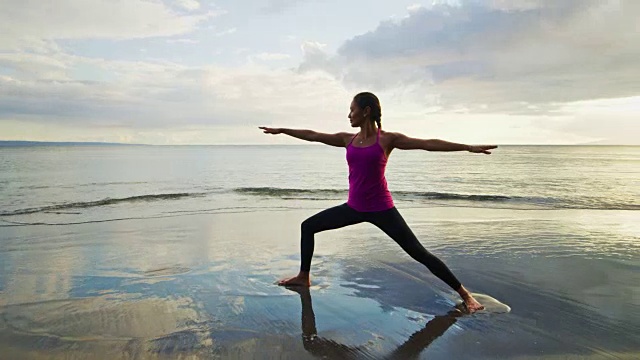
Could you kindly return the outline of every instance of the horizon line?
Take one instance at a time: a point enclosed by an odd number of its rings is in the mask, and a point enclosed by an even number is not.
[[[323,145],[311,142],[296,144],[277,144],[255,143],[218,144],[158,144],[136,143],[111,142],[91,141],[48,141],[26,140],[0,140],[0,147],[4,144],[8,145],[12,144],[16,146],[25,145],[61,145],[98,146],[102,145],[115,146],[288,146]],[[640,144],[617,144],[599,143],[596,142],[592,143],[562,144],[538,144],[534,143],[524,144],[510,144],[506,143],[500,144],[492,144],[499,146],[640,146]]]

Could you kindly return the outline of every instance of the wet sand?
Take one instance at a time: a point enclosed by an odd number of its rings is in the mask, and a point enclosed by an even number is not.
[[[495,297],[512,307],[509,313],[482,312],[465,317],[454,311],[458,298],[448,287],[400,251],[396,244],[368,223],[317,235],[313,268],[313,286],[310,290],[289,289],[273,285],[278,278],[295,274],[299,264],[299,224],[314,211],[294,210],[192,215],[58,226],[25,226],[3,227],[0,232],[0,252],[3,262],[0,275],[0,345],[3,359],[203,359],[214,358],[301,359],[321,357],[334,359],[389,358],[469,359],[496,358],[625,358],[640,358],[640,271],[638,229],[630,225],[629,212],[481,210],[469,208],[399,209],[425,246],[443,259],[470,290]],[[608,233],[627,234],[612,242]]]

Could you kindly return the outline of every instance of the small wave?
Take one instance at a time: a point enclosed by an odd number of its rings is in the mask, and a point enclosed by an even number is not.
[[[632,204],[606,200],[575,198],[563,198],[535,196],[511,196],[492,194],[467,194],[438,192],[392,191],[394,199],[401,201],[417,202],[427,200],[441,200],[445,202],[450,202],[462,201],[468,203],[484,203],[484,206],[520,209],[527,209],[531,207],[538,209],[581,209],[604,210],[640,210],[640,204]],[[259,187],[251,188],[237,188],[233,190],[238,193],[266,197],[276,197],[283,200],[305,200],[314,201],[342,199],[346,200],[349,191],[341,189],[303,189]]]
[[[445,193],[435,192],[416,192],[398,191],[393,193],[396,197],[408,199],[426,199],[449,200],[485,201],[509,201],[515,200],[518,198],[509,196],[497,195],[471,194]]]
[[[82,202],[66,203],[34,208],[29,208],[6,212],[1,212],[0,216],[24,215],[44,212],[48,212],[69,209],[86,208],[113,205],[123,203],[156,201],[163,200],[173,200],[188,197],[204,196],[207,193],[169,193],[165,194],[155,194],[134,196],[122,198],[108,198],[96,201]]]
[[[309,197],[313,197],[318,200],[334,199],[338,196],[342,196],[348,193],[346,190],[338,189],[298,189],[284,188],[262,187],[248,187],[246,188],[238,188],[234,189],[235,192],[240,193],[261,196],[279,197],[293,199],[309,199]]]
[[[284,188],[262,187],[254,188],[240,188],[234,189],[235,192],[259,196],[264,196],[277,197],[285,199],[327,200],[332,200],[339,196],[343,197],[347,195],[349,191],[342,189],[298,189]],[[393,191],[394,197],[404,200],[419,199],[432,199],[482,201],[502,201],[513,200],[513,197],[498,195],[488,195],[445,193],[427,192]]]

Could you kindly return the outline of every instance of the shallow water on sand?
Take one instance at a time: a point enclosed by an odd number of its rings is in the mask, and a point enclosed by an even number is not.
[[[513,238],[511,250],[500,234],[479,234],[466,252],[464,242],[451,240],[474,209],[422,209],[402,211],[420,239],[446,262],[472,291],[488,294],[512,307],[511,313],[482,312],[472,316],[461,316],[453,311],[458,300],[450,289],[398,250],[397,245],[372,226],[364,224],[317,235],[314,275],[311,291],[295,291],[273,285],[279,276],[290,275],[298,266],[297,224],[310,214],[308,210],[267,211],[248,214],[223,214],[73,225],[62,227],[13,227],[3,232],[3,261],[0,330],[0,346],[10,358],[194,358],[311,358],[319,355],[338,359],[347,358],[417,357],[424,358],[620,357],[633,358],[639,354],[638,262],[633,244],[605,244],[630,257],[593,256],[595,244],[578,248],[562,242],[574,230],[558,227],[568,219],[548,220],[545,214],[528,213],[529,223],[503,210],[488,210],[472,224],[477,229],[499,221],[511,227],[508,233],[523,227],[543,245],[522,250]],[[592,215],[589,226],[613,225],[611,216]],[[548,228],[531,228],[529,222],[548,221]]]
[[[640,219],[637,209],[640,173],[639,148],[509,148],[485,158],[445,155],[427,159],[428,170],[421,169],[418,155],[397,156],[406,178],[390,167],[389,181],[399,210],[425,247],[440,257],[471,291],[490,296],[510,306],[510,313],[486,312],[462,316],[453,310],[459,300],[452,290],[407,256],[391,239],[369,223],[317,234],[313,268],[313,287],[308,291],[276,287],[278,278],[294,274],[299,265],[299,229],[301,221],[324,208],[344,202],[346,179],[341,154],[311,146],[298,151],[265,149],[266,160],[253,159],[249,150],[206,148],[142,148],[116,149],[0,149],[0,359],[174,359],[247,358],[268,359],[347,358],[512,359],[537,358],[639,358],[640,352]]]

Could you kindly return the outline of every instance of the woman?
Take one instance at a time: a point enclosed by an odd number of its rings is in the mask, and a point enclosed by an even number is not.
[[[307,130],[260,127],[266,134],[284,134],[304,140],[318,142],[337,147],[346,147],[346,156],[349,168],[349,194],[347,203],[323,211],[305,220],[301,227],[301,265],[299,275],[282,280],[277,284],[285,286],[297,285],[310,286],[310,267],[314,249],[314,234],[322,231],[339,228],[367,221],[378,227],[395,241],[414,259],[426,266],[432,273],[445,282],[461,296],[467,308],[471,313],[484,308],[462,285],[443,262],[424,248],[417,239],[395,207],[384,176],[387,160],[393,149],[420,149],[430,151],[468,151],[474,153],[490,154],[489,150],[498,146],[473,146],[448,142],[436,139],[430,140],[412,138],[399,133],[385,132],[381,131],[381,107],[378,98],[371,93],[365,92],[356,95],[351,103],[349,116],[351,127],[359,127],[360,131],[355,135],[344,132],[333,134],[328,134]]]

